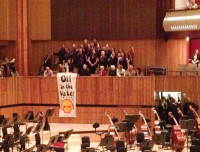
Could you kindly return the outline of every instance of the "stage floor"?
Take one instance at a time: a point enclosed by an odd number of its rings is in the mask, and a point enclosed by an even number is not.
[[[94,131],[93,124],[72,124],[50,123],[51,132],[51,136],[58,135],[60,131],[61,132],[64,132],[69,130],[72,129],[74,130],[72,134],[68,140],[68,144],[69,150],[66,150],[66,152],[81,152],[81,137],[85,136],[89,136],[90,138],[90,147],[95,147],[95,148],[99,145],[100,141],[100,136],[96,135]],[[48,131],[41,131],[40,133],[41,139],[43,144],[47,144],[50,138],[50,132]],[[154,145],[153,150],[157,150],[157,152],[175,152],[174,150],[158,149],[158,145]],[[107,132],[109,125],[105,124],[101,124],[99,128],[96,130],[100,131],[99,130],[106,132]],[[29,137],[30,137],[30,142],[29,147],[31,147],[35,145],[35,138],[33,133],[31,133]],[[128,152],[133,152],[140,151],[136,148],[135,150],[128,150]],[[21,126],[20,129],[21,131],[25,130],[25,126]],[[187,152],[187,148],[186,148],[181,152]],[[29,126],[33,125],[30,122]]]

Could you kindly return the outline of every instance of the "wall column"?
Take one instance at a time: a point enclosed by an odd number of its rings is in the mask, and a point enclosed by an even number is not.
[[[28,0],[15,0],[17,1],[16,6],[17,4],[17,31],[16,48],[16,65],[20,75],[23,76],[27,76],[28,74],[28,58],[29,46],[30,38],[29,40],[28,22]]]

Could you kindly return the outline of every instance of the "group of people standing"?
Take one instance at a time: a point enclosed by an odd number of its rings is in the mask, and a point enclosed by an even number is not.
[[[168,116],[169,112],[172,112],[173,115],[177,121],[178,123],[180,119],[181,118],[182,114],[188,116],[188,118],[194,118],[193,114],[189,107],[190,106],[192,106],[195,110],[196,112],[199,108],[199,106],[193,102],[191,101],[190,97],[186,97],[186,95],[187,94],[183,93],[184,94],[178,93],[178,100],[175,100],[169,93],[167,97],[162,97],[159,101],[159,103],[157,107],[158,113],[160,117],[160,119],[168,123],[173,125],[174,123],[174,121]]]
[[[9,60],[8,57],[2,57],[4,58],[0,59],[0,77],[12,77],[19,76],[19,74],[17,70],[16,71],[15,63],[15,59]]]
[[[108,75],[111,76],[137,76],[142,74],[140,73],[142,73],[140,68],[134,69],[133,65],[134,53],[134,47],[130,47],[130,49],[125,52],[121,49],[117,50],[115,48],[111,48],[108,43],[104,46],[102,48],[96,39],[95,39],[90,43],[89,44],[87,38],[83,43],[78,49],[75,44],[73,44],[71,49],[68,48],[63,44],[61,49],[57,52],[52,53],[51,55],[58,57],[57,71],[55,72],[72,72],[77,73],[81,76],[88,76],[92,74],[98,74],[102,76]],[[47,57],[44,62],[43,67],[43,69],[47,67],[48,69],[51,68],[51,63],[49,58]],[[46,70],[45,69],[43,74],[44,74]]]

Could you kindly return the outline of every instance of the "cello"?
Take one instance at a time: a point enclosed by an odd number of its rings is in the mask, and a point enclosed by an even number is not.
[[[175,124],[176,125],[173,125],[171,133],[172,139],[173,147],[176,151],[180,151],[184,148],[185,140],[184,134],[183,134],[179,125],[177,121],[173,115],[172,112],[169,112],[168,115],[174,120]]]
[[[160,125],[159,125],[161,120],[156,110],[154,109],[156,108],[152,108],[152,110],[157,117],[158,120],[155,120],[154,122],[155,128],[154,126],[155,134],[161,134],[161,129]]]
[[[189,107],[189,108],[193,113],[195,115],[197,123],[197,129],[199,133],[200,130],[200,120],[199,116],[195,110],[192,106],[191,104]]]
[[[139,114],[142,118],[144,122],[143,126],[142,124],[141,127],[141,132],[144,133],[144,139],[147,140],[151,140],[152,134],[150,130],[149,126],[144,116],[140,110],[139,113]]]
[[[129,144],[133,144],[135,142],[136,138],[137,129],[135,125],[134,124],[132,130],[126,130],[127,139],[127,143]],[[125,115],[127,115],[129,114],[124,110],[123,111]]]
[[[113,123],[111,118],[107,112],[105,112],[105,114],[108,118],[111,124],[109,125],[108,134],[113,136],[114,140],[115,141],[120,140],[120,138],[119,133],[118,133],[116,128],[114,124],[115,123]]]

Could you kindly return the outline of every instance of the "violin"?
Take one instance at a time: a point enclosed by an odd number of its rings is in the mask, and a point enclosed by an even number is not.
[[[135,142],[136,138],[137,129],[135,125],[134,124],[132,130],[126,130],[127,139],[127,143],[129,144],[133,144]],[[125,115],[127,115],[129,114],[124,110],[123,111]]]
[[[154,109],[156,108],[152,108],[152,110],[157,117],[158,120],[155,120],[154,125],[155,134],[161,134],[161,130],[160,125],[159,125],[161,120],[156,110]]]
[[[142,118],[144,122],[143,126],[142,124],[141,127],[141,132],[144,133],[144,139],[147,140],[151,140],[152,134],[150,130],[149,126],[144,116],[140,110],[139,113],[139,114]]]
[[[173,148],[177,151],[179,151],[183,149],[184,147],[185,142],[185,138],[183,132],[182,132],[180,127],[177,121],[173,115],[172,112],[169,112],[168,115],[174,120],[175,124],[176,125],[173,125],[171,133],[172,138]]]
[[[108,130],[108,134],[113,136],[114,140],[115,141],[120,140],[120,138],[119,133],[118,133],[116,128],[113,122],[112,121],[111,117],[107,114],[109,113],[105,113],[105,114],[108,118],[110,122],[110,124]]]
[[[199,133],[200,130],[200,118],[196,111],[195,110],[192,106],[191,104],[189,107],[189,108],[193,113],[195,115],[197,124],[197,129]]]

